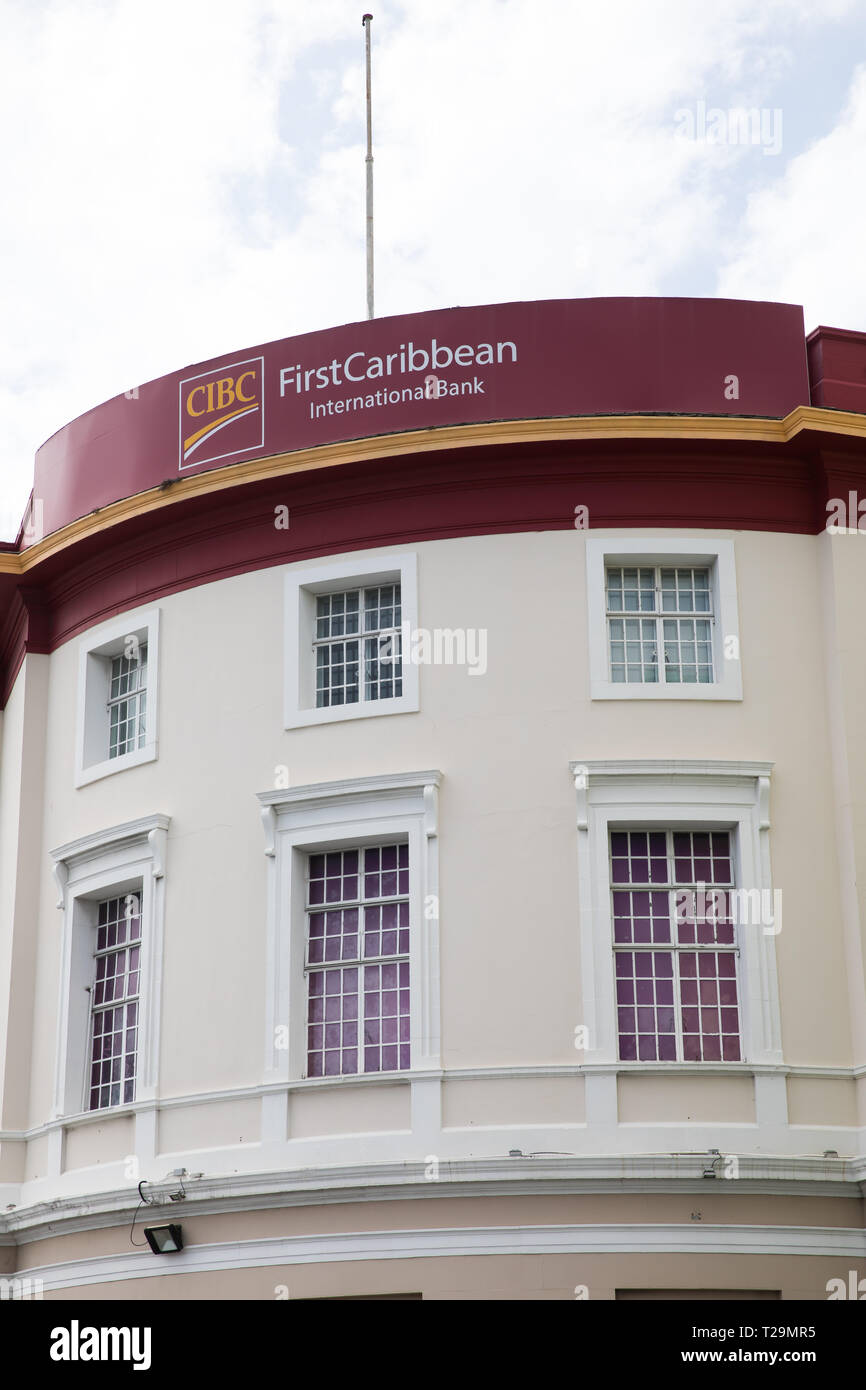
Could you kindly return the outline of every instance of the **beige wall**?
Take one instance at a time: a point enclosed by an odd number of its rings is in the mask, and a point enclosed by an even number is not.
[[[286,1266],[129,1280],[107,1288],[104,1283],[74,1288],[75,1300],[260,1300],[339,1297],[419,1292],[425,1300],[576,1300],[575,1288],[586,1288],[588,1301],[615,1299],[617,1289],[700,1290],[778,1290],[783,1300],[826,1301],[828,1280],[839,1278],[847,1281],[849,1268],[856,1268],[860,1279],[866,1274],[866,1262],[835,1258],[710,1255],[631,1255],[627,1257],[593,1255],[557,1255],[467,1256]],[[47,1293],[44,1298],[69,1298],[69,1293]]]
[[[849,1256],[620,1251],[603,1253],[591,1250],[593,1225],[628,1226],[636,1248],[641,1244],[641,1225],[695,1229],[697,1218],[709,1241],[719,1226],[765,1226],[770,1240],[789,1227],[850,1230],[862,1228],[862,1203],[853,1199],[741,1196],[728,1191],[710,1193],[487,1197],[318,1205],[200,1216],[175,1208],[171,1218],[183,1222],[186,1249],[230,1242],[234,1260],[243,1256],[244,1242],[282,1237],[388,1231],[418,1232],[417,1249],[423,1252],[426,1232],[443,1232],[572,1227],[573,1250],[561,1253],[436,1256],[281,1264],[188,1274],[157,1274],[75,1287],[74,1297],[101,1299],[229,1298],[262,1299],[340,1296],[421,1291],[425,1298],[575,1299],[575,1286],[586,1286],[590,1300],[613,1298],[617,1289],[722,1289],[779,1290],[785,1299],[826,1300],[828,1279],[866,1276],[866,1258]],[[22,1276],[73,1261],[131,1254],[128,1226],[35,1241],[19,1247],[16,1272]],[[170,1256],[158,1260],[145,1248],[136,1257],[146,1269],[170,1268]]]
[[[866,737],[859,714],[866,685],[866,645],[853,640],[856,598],[866,579],[866,544],[853,537],[832,542],[840,583],[828,590],[823,537],[716,532],[735,539],[744,691],[743,702],[589,701],[584,532],[559,531],[428,542],[418,546],[421,627],[488,629],[488,674],[476,677],[452,667],[421,667],[421,712],[286,731],[282,727],[284,566],[239,576],[160,599],[159,759],[76,790],[73,779],[78,639],[41,660],[48,669],[42,843],[27,848],[40,873],[41,897],[31,922],[37,969],[33,1016],[20,1015],[10,1046],[16,1058],[32,1057],[24,1125],[41,1125],[50,1115],[55,1061],[60,931],[48,851],[70,839],[157,811],[171,815],[167,864],[160,1093],[163,1097],[255,1087],[262,1081],[265,982],[266,861],[256,793],[273,787],[275,766],[287,764],[292,785],[434,767],[443,770],[440,812],[442,1043],[446,1069],[575,1066],[574,1029],[581,1018],[575,799],[567,763],[575,757],[773,760],[771,848],[775,886],[783,892],[784,928],[776,942],[785,1058],[790,1065],[844,1068],[866,1060],[852,1045],[851,952],[860,921],[843,918],[837,839],[848,809],[833,768],[822,638],[828,605],[836,605],[844,641],[840,667],[855,799],[856,863],[866,852],[859,772],[866,769]],[[546,1127],[541,1138],[586,1120],[580,1080],[466,1080],[446,1083],[442,1123],[453,1132],[515,1124]],[[641,1124],[723,1120],[740,1126],[737,1151],[758,1148],[751,1077],[694,1082],[646,1076],[620,1078],[620,1119],[635,1128],[624,1147],[639,1151]],[[292,1096],[289,1126],[296,1138],[407,1129],[409,1102],[386,1087],[344,1101]],[[231,1147],[243,1167],[258,1141],[259,1101],[252,1098],[239,1128],[232,1105],[162,1112],[158,1153]],[[23,737],[19,682],[4,718],[11,753],[4,746],[0,816],[0,923],[8,921],[15,824],[16,751]],[[855,1125],[848,1081],[789,1085],[797,1125]],[[66,1167],[94,1165],[91,1136],[67,1144]],[[486,1152],[506,1152],[509,1137],[489,1133]],[[9,935],[0,931],[0,989]]]
[[[14,1131],[26,1126],[29,1107],[31,1049],[35,1042],[32,1029],[35,971],[40,938],[35,928],[40,913],[40,889],[44,890],[44,848],[41,844],[44,784],[51,771],[45,756],[45,727],[47,712],[50,658],[31,654],[25,658],[8,701],[0,731],[0,1130]]]

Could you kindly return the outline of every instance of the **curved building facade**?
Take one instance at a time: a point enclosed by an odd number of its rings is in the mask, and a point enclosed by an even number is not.
[[[724,301],[608,299],[489,306],[378,320],[241,351],[138,387],[71,423],[38,451],[33,497],[18,541],[0,548],[0,1275],[14,1292],[99,1299],[849,1297],[866,1277],[866,800],[864,589],[865,584],[866,336],[822,327],[806,338],[797,306]],[[180,1224],[183,1249],[155,1254],[143,1230]]]

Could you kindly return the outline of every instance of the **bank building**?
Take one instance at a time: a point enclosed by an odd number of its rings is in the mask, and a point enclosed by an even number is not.
[[[0,1270],[4,1296],[106,1299],[821,1299],[866,1287],[866,783],[864,595],[866,503],[866,334],[805,324],[799,306],[727,300],[609,298],[514,303],[381,318],[239,350],[131,388],[69,423],[37,451],[32,496],[17,539],[0,544]]]

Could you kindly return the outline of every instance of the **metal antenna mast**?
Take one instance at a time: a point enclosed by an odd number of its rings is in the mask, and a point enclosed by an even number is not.
[[[362,21],[365,32],[366,62],[366,120],[367,142],[366,165],[366,263],[367,315],[368,319],[374,318],[374,263],[373,240],[373,164],[372,141],[371,96],[371,28],[372,14],[365,13]]]

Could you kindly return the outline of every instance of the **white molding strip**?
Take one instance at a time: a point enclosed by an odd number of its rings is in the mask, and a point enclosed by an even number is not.
[[[790,1078],[856,1080],[866,1077],[866,1065],[841,1066],[774,1063],[722,1062],[629,1062],[613,1061],[536,1065],[488,1066],[410,1071],[378,1074],[368,1073],[339,1077],[298,1079],[184,1094],[113,1107],[112,1118],[156,1108],[158,1112],[262,1097],[284,1091],[295,1092],[363,1087],[388,1087],[406,1085],[423,1080],[455,1082],[472,1079],[575,1078],[595,1074],[628,1075],[673,1075],[696,1076],[719,1075],[751,1077],[767,1074],[779,1074]],[[105,1112],[83,1111],[57,1120],[50,1120],[23,1130],[0,1130],[0,1143],[26,1142],[48,1134],[60,1127],[68,1129],[104,1122]],[[846,1127],[856,1134],[858,1126]]]
[[[71,869],[81,867],[90,857],[98,857],[107,850],[123,852],[140,847],[140,843],[146,839],[159,866],[154,870],[155,876],[162,876],[164,869],[164,843],[160,842],[158,852],[154,854],[158,836],[164,836],[170,827],[171,819],[168,815],[158,813],[93,832],[50,851],[51,858],[59,865],[65,866],[68,874]],[[57,907],[64,905],[62,900]]]
[[[257,798],[262,805],[278,809],[299,805],[306,810],[313,806],[344,806],[352,796],[366,798],[372,796],[381,797],[406,791],[423,792],[428,786],[438,788],[443,774],[438,769],[418,772],[385,774],[301,785],[258,793]]]
[[[706,1149],[692,1152],[619,1155],[553,1155],[544,1151],[507,1156],[504,1151],[499,1156],[473,1159],[440,1157],[440,1180],[429,1182],[426,1158],[401,1161],[332,1164],[311,1163],[301,1169],[280,1167],[252,1173],[187,1177],[184,1211],[195,1217],[219,1213],[337,1203],[493,1195],[570,1195],[674,1192],[684,1196],[734,1190],[732,1184],[718,1181],[711,1190],[703,1176],[709,1155]],[[866,1157],[854,1159],[738,1154],[738,1195],[832,1197],[860,1202],[866,1183]],[[21,1244],[44,1239],[47,1230],[53,1235],[129,1224],[139,1200],[134,1184],[84,1194],[74,1191],[0,1213],[0,1239],[8,1235]],[[178,1212],[165,1195],[176,1185],[166,1176],[151,1182],[151,1197],[163,1196],[163,1209]]]
[[[45,1290],[58,1291],[134,1279],[266,1267],[389,1259],[564,1254],[716,1254],[866,1258],[866,1231],[856,1228],[737,1225],[598,1225],[452,1228],[363,1232],[271,1238],[243,1242],[229,1241],[190,1247],[170,1257],[160,1258],[143,1251],[27,1268],[27,1277],[42,1279]]]

